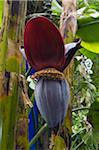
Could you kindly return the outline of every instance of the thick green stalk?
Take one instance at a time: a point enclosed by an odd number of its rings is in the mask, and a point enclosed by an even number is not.
[[[13,85],[13,89],[12,90],[9,94],[10,95],[5,95],[7,94],[0,96],[0,131],[1,129],[0,138],[0,148],[1,150],[5,150],[8,149],[13,150],[14,144],[15,146],[14,137],[14,132],[16,117],[15,118],[16,114],[16,109],[17,108],[13,107],[17,105],[17,96],[15,95],[18,95],[17,83],[17,79],[15,76],[14,79],[12,77],[10,78],[12,81],[9,83]],[[2,73],[0,73],[1,77],[2,75]],[[13,76],[14,74],[11,75]],[[6,86],[6,83],[5,84]]]
[[[16,133],[16,120],[18,104],[19,93],[18,86],[18,75],[21,71],[20,66],[22,59],[21,55],[19,51],[19,45],[21,42],[22,35],[23,29],[26,5],[26,1],[20,2],[22,1],[9,1],[5,0],[4,3],[4,4],[3,25],[0,31],[0,150],[14,150],[16,146]]]

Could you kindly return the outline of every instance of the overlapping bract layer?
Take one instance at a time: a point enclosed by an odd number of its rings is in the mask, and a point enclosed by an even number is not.
[[[68,106],[70,94],[69,92],[69,88],[68,84],[66,80],[53,80],[41,78],[42,79],[39,79],[36,85],[35,90],[35,96],[37,105],[40,112],[45,121],[48,123],[49,127],[53,128],[59,125],[63,122],[64,118],[65,117]]]

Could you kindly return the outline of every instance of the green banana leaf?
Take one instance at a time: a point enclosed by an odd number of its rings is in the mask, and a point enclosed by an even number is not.
[[[95,131],[96,130],[98,133],[99,129],[99,98],[97,98],[95,102],[93,102],[90,108],[91,108],[91,109],[88,114],[88,119],[89,121],[92,125]]]
[[[87,57],[87,58],[91,58],[89,59],[94,60],[97,55],[97,54],[87,50],[88,49],[82,48],[80,49],[80,53]]]
[[[95,53],[99,53],[99,18],[97,14],[97,18],[93,18],[92,16],[82,17],[78,19],[78,27],[77,36],[81,38],[82,40],[81,44],[82,46],[83,47],[88,50]]]

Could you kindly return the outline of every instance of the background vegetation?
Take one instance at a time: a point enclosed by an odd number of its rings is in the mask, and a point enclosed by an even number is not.
[[[97,0],[92,1],[86,0],[78,0],[77,3],[77,10],[78,28],[76,37],[80,37],[82,40],[82,44],[83,48],[81,48],[79,52],[76,55],[74,61],[73,85],[72,89],[74,90],[72,101],[73,106],[72,111],[73,121],[72,132],[73,130],[72,139],[72,145],[71,149],[76,150],[76,149],[93,150],[98,150],[99,146],[99,121],[98,117],[99,113],[99,79],[98,75],[99,69],[99,39],[99,28],[98,30],[99,24],[99,1]],[[58,26],[59,26],[60,16],[62,10],[61,1],[57,0],[53,0],[52,3],[48,1],[44,2],[46,3],[46,7],[44,6],[41,12],[41,13],[45,13],[43,15],[47,16]]]

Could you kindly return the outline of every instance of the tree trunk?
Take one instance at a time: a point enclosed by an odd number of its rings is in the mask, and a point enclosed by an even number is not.
[[[60,20],[60,28],[61,34],[63,37],[65,44],[72,42],[74,39],[77,27],[76,11],[76,0],[62,0],[63,10]],[[66,118],[64,122],[64,126],[68,129],[66,130],[67,132],[67,137],[66,135],[67,139],[67,149],[70,149],[71,141],[71,136],[70,138],[72,131],[72,105],[70,100],[68,111]],[[72,101],[72,82],[73,66],[73,60],[69,65],[64,72],[65,76],[69,83],[71,92],[71,99]]]
[[[65,45],[66,44],[72,42],[75,36],[76,31],[77,27],[76,10],[76,0],[62,0],[63,9],[60,20],[60,31],[62,36],[64,40]],[[72,125],[72,106],[71,101],[70,101],[68,110],[66,118],[64,122],[64,124],[60,130],[59,133],[60,131],[59,135],[64,138],[64,142],[58,135],[55,139],[55,145],[53,149],[54,150],[60,150],[60,149],[62,150],[67,149],[65,150],[70,150],[71,142]],[[65,70],[64,72],[66,80],[68,80],[70,86],[71,94],[71,100],[72,98],[72,88],[71,90],[72,84],[73,64],[73,60]],[[57,142],[58,140],[58,144]]]
[[[5,150],[9,149],[10,150],[14,150],[16,146],[15,138],[16,134],[15,133],[17,110],[19,94],[18,81],[18,74],[22,73],[20,67],[22,59],[21,55],[19,51],[19,45],[20,45],[22,41],[21,42],[23,31],[24,21],[26,10],[27,1],[19,1],[21,0],[13,1],[5,0],[4,3],[4,7],[3,22],[2,27],[0,31],[0,148],[1,150]]]

